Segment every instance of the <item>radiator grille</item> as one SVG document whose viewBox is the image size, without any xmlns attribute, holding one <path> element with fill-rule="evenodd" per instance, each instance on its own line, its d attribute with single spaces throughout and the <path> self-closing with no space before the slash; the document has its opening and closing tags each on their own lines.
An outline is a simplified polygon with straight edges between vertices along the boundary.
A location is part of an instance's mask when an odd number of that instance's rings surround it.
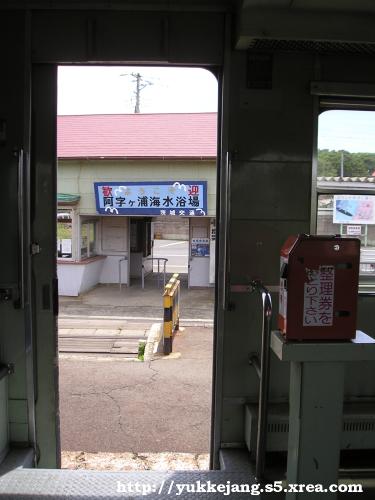
<svg viewBox="0 0 375 500">
<path fill-rule="evenodd" d="M 270 422 L 272 423 L 268 423 L 268 432 L 273 433 L 288 433 L 289 429 L 289 424 L 285 422 Z"/>
<path fill-rule="evenodd" d="M 332 53 L 333 54 L 341 53 L 350 54 L 366 54 L 375 55 L 375 44 L 371 43 L 358 43 L 323 41 L 290 40 L 262 39 L 253 39 L 248 46 L 249 50 L 268 50 L 273 51 L 277 50 L 284 51 L 291 51 L 310 52 L 326 54 Z"/>
<path fill-rule="evenodd" d="M 367 431 L 371 432 L 375 430 L 375 422 L 371 421 L 356 421 L 358 422 L 353 421 L 349 421 L 347 422 L 343 422 L 343 431 L 346 432 L 360 432 Z"/>
</svg>

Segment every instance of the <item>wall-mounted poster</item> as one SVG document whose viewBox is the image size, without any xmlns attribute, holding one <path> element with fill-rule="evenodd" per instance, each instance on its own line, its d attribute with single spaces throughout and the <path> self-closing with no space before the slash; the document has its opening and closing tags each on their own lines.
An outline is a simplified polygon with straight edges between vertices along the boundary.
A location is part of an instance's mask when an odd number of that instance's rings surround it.
<svg viewBox="0 0 375 500">
<path fill-rule="evenodd" d="M 94 185 L 97 212 L 103 215 L 118 215 L 189 216 L 207 216 L 207 181 L 129 182 L 123 182 L 96 182 Z"/>
<path fill-rule="evenodd" d="M 194 257 L 206 257 L 210 255 L 209 246 L 210 246 L 210 242 L 209 238 L 192 238 L 191 243 L 191 256 Z"/>
<path fill-rule="evenodd" d="M 333 218 L 333 223 L 342 224 L 375 224 L 375 196 L 371 195 L 343 195 L 334 195 Z"/>
</svg>

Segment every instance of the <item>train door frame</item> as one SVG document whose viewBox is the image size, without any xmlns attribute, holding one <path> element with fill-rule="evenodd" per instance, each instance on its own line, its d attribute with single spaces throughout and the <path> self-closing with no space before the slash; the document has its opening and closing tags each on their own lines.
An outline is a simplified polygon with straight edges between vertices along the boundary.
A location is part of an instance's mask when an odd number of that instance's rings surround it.
<svg viewBox="0 0 375 500">
<path fill-rule="evenodd" d="M 228 200 L 228 156 L 226 152 L 228 147 L 228 106 L 223 105 L 229 101 L 229 89 L 223 85 L 224 76 L 229 77 L 229 65 L 224 61 L 222 66 L 211 66 L 218 80 L 218 113 L 217 172 L 216 176 L 217 190 L 216 203 L 217 209 L 216 214 L 217 220 L 221 221 L 217 231 L 218 235 L 218 243 L 216 247 L 216 263 L 214 330 L 212 392 L 211 417 L 210 468 L 219 469 L 219 451 L 221 443 L 221 428 L 223 376 L 222 372 L 223 360 L 223 316 L 225 311 L 223 293 L 225 286 L 228 257 L 228 227 L 229 223 Z M 32 72 L 33 78 L 42 79 L 47 86 L 51 83 L 51 76 L 38 75 L 50 71 L 52 75 L 53 91 L 50 97 L 49 106 L 55 106 L 53 117 L 56 128 L 57 106 L 57 83 L 56 76 L 58 67 L 61 63 L 55 62 L 48 64 L 32 63 Z M 34 109 L 31 133 L 33 141 L 40 120 L 40 127 L 43 129 L 46 110 L 45 101 L 41 99 L 41 93 L 31 92 L 31 103 Z M 58 394 L 58 366 L 54 366 L 53 370 L 55 374 L 53 384 L 53 396 L 56 415 L 55 430 L 51 429 L 50 435 L 55 435 L 55 462 L 58 466 L 60 462 L 60 452 Z M 54 146 L 54 157 L 50 156 L 49 161 L 44 158 L 44 163 L 53 165 L 51 192 L 56 194 L 56 177 L 57 165 L 55 140 L 51 139 L 48 144 Z M 55 331 L 54 344 L 56 349 L 57 333 L 57 306 L 49 311 L 50 330 Z M 39 226 L 43 219 L 40 215 L 34 222 L 32 240 L 40 240 L 39 234 L 46 229 Z M 51 226 L 54 234 L 49 234 L 49 238 L 53 243 L 43 247 L 56 249 L 55 213 L 52 213 Z M 39 290 L 45 286 L 47 291 L 48 285 L 38 282 L 40 276 L 33 267 L 35 279 L 33 285 L 33 293 L 36 297 Z M 31 192 L 32 202 L 39 197 L 37 192 L 43 185 L 35 181 Z M 40 162 L 35 148 L 30 156 L 33 167 Z M 58 301 L 57 286 L 49 292 L 54 295 L 52 300 L 54 304 Z M 54 257 L 54 266 L 49 272 L 51 278 L 55 282 L 54 270 L 57 264 Z M 36 344 L 40 344 L 38 328 L 35 328 Z M 50 405 L 48 391 L 45 395 L 46 405 Z M 36 307 L 35 315 L 37 316 L 44 307 Z M 204 65 L 194 64 L 193 67 L 201 67 L 207 69 Z M 226 33 L 230 24 L 227 19 Z M 105 66 L 106 62 L 94 63 Z M 57 357 L 58 352 L 54 352 L 53 359 Z M 42 466 L 48 466 L 43 459 Z M 132 65 L 128 62 L 117 64 Z M 229 47 L 229 35 L 226 39 Z M 51 449 L 51 439 L 48 445 Z M 48 463 L 52 463 L 49 457 Z M 36 386 L 35 392 L 39 391 Z M 39 432 L 39 436 L 44 433 Z"/>
</svg>

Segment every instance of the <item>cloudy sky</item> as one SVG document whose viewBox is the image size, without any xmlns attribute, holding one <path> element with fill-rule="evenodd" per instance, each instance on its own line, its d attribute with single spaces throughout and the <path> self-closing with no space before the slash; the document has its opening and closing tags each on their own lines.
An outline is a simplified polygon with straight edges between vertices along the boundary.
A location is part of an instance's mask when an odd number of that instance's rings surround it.
<svg viewBox="0 0 375 500">
<path fill-rule="evenodd" d="M 371 111 L 329 111 L 321 114 L 319 120 L 319 131 L 318 148 L 323 149 L 339 150 L 343 149 L 352 152 L 375 152 L 375 113 Z"/>
<path fill-rule="evenodd" d="M 58 114 L 72 114 L 133 113 L 135 104 L 135 91 L 136 85 L 133 73 L 142 75 L 142 84 L 146 85 L 140 94 L 140 109 L 142 113 L 181 112 L 196 112 L 217 111 L 217 80 L 209 71 L 195 68 L 163 68 L 141 67 L 120 67 L 116 66 L 102 67 L 81 67 L 68 66 L 59 68 L 58 89 Z"/>
</svg>

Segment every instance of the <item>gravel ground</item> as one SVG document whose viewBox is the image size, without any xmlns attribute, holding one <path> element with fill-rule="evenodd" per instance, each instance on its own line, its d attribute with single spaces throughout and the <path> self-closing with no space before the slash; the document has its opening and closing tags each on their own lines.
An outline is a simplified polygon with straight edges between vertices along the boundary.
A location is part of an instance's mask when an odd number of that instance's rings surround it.
<svg viewBox="0 0 375 500">
<path fill-rule="evenodd" d="M 110 471 L 129 471 L 152 470 L 158 471 L 177 470 L 208 470 L 209 466 L 209 454 L 175 453 L 103 453 L 88 453 L 81 451 L 62 451 L 62 468 L 67 469 L 80 469 Z"/>
</svg>

